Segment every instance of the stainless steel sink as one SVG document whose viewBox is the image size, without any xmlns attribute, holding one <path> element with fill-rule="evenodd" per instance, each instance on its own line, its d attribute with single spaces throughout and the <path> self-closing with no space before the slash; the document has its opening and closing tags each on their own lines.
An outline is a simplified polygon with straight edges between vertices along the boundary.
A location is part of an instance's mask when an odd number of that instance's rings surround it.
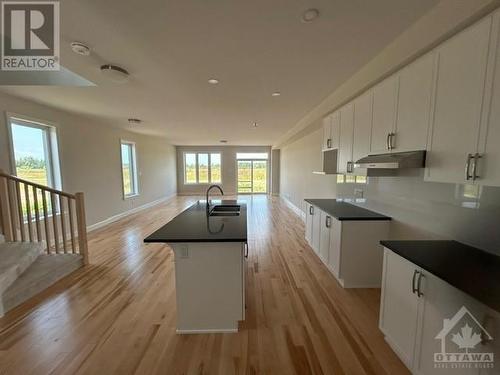
<svg viewBox="0 0 500 375">
<path fill-rule="evenodd" d="M 211 216 L 239 216 L 240 214 L 240 205 L 215 205 L 209 212 L 210 217 Z"/>
</svg>

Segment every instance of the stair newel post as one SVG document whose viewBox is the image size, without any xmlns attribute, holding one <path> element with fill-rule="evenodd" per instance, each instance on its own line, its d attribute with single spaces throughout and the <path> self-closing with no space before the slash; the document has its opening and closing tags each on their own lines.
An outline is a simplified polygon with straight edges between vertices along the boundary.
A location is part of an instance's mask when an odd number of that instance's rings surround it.
<svg viewBox="0 0 500 375">
<path fill-rule="evenodd" d="M 89 264 L 88 248 L 87 239 L 86 217 L 85 212 L 84 195 L 81 191 L 75 194 L 76 203 L 77 225 L 78 235 L 79 251 L 83 258 L 83 262 L 85 265 Z"/>
<path fill-rule="evenodd" d="M 1 220 L 2 230 L 6 241 L 12 241 L 14 240 L 13 236 L 13 232 L 12 223 L 10 219 L 9 205 L 8 186 L 7 188 L 8 181 L 4 174 L 3 170 L 0 169 L 0 200 L 1 216 Z"/>
</svg>

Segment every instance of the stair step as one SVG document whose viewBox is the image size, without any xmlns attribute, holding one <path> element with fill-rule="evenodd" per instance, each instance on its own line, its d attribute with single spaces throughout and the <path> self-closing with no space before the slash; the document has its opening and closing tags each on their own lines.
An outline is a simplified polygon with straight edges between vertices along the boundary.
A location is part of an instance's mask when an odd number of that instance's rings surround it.
<svg viewBox="0 0 500 375">
<path fill-rule="evenodd" d="M 0 244 L 0 295 L 12 285 L 21 274 L 37 259 L 39 255 L 43 253 L 45 249 L 45 243 L 41 242 L 32 243 L 26 242 L 5 242 Z"/>
<path fill-rule="evenodd" d="M 76 254 L 42 254 L 34 262 L 0 297 L 0 318 L 5 313 L 29 299 L 79 268 L 83 266 L 83 256 Z"/>
</svg>

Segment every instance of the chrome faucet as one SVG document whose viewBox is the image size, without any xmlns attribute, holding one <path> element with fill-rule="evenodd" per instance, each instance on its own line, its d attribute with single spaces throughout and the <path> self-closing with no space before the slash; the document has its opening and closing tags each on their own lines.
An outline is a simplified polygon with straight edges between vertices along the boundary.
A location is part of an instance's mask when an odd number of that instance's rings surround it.
<svg viewBox="0 0 500 375">
<path fill-rule="evenodd" d="M 206 206 L 207 210 L 209 210 L 210 204 L 209 197 L 209 193 L 211 189 L 216 188 L 220 190 L 221 195 L 224 195 L 224 193 L 222 189 L 219 185 L 212 185 L 207 189 L 206 194 Z"/>
</svg>

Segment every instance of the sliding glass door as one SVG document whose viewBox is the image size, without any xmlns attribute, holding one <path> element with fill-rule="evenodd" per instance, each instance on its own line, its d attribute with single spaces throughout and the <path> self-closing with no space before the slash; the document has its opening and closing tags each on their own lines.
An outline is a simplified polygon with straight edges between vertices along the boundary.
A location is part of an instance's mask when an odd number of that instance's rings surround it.
<svg viewBox="0 0 500 375">
<path fill-rule="evenodd" d="M 258 160 L 246 159 L 237 161 L 238 187 L 238 193 L 242 194 L 247 193 L 249 194 L 254 193 L 267 193 L 267 172 L 268 160 Z"/>
</svg>

